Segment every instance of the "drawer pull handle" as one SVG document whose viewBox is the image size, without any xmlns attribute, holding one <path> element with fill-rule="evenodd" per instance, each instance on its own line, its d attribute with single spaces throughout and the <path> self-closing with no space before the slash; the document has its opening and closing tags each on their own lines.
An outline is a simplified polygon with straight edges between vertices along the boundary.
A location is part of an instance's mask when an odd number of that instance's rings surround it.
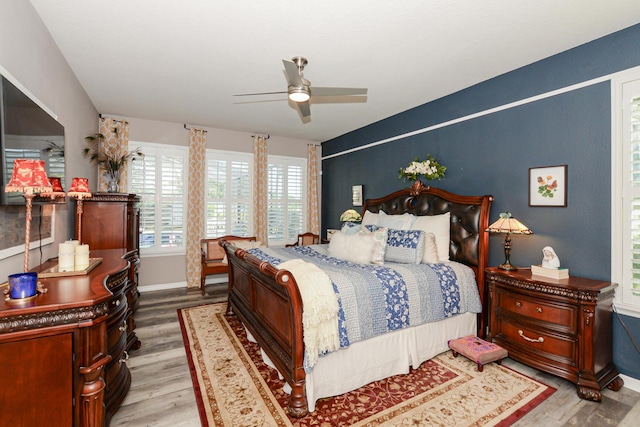
<svg viewBox="0 0 640 427">
<path fill-rule="evenodd" d="M 542 308 L 540 307 L 536 307 L 536 311 L 539 313 L 542 313 Z"/>
<path fill-rule="evenodd" d="M 526 336 L 524 334 L 522 330 L 518 330 L 518 334 L 524 339 L 527 341 L 535 343 L 540 343 L 544 342 L 544 338 L 542 337 L 536 338 L 538 339 L 533 339 Z"/>
<path fill-rule="evenodd" d="M 515 303 L 515 304 L 517 308 L 520 308 L 522 305 L 522 303 L 518 301 Z"/>
</svg>

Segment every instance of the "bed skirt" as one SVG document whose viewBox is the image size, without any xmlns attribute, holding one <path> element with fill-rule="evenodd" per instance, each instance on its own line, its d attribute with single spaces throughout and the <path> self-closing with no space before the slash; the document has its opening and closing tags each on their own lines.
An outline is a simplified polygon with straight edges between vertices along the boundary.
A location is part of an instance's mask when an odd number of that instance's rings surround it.
<svg viewBox="0 0 640 427">
<path fill-rule="evenodd" d="M 408 374 L 410 367 L 416 368 L 422 363 L 449 349 L 447 344 L 449 340 L 476 333 L 477 313 L 465 313 L 441 321 L 433 322 L 399 330 L 354 343 L 350 347 L 336 351 L 319 358 L 312 372 L 306 375 L 306 394 L 309 412 L 314 412 L 317 399 L 343 394 L 375 381 L 399 374 Z M 276 369 L 263 350 L 262 356 L 266 364 Z M 256 342 L 248 331 L 247 335 L 250 341 Z M 290 387 L 286 383 L 285 392 L 290 393 Z"/>
</svg>

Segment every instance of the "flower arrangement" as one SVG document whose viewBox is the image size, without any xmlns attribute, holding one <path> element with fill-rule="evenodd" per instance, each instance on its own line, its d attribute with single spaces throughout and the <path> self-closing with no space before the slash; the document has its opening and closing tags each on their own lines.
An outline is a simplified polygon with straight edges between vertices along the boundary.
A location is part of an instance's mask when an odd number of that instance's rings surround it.
<svg viewBox="0 0 640 427">
<path fill-rule="evenodd" d="M 419 161 L 417 157 L 407 167 L 399 169 L 399 178 L 403 178 L 403 181 L 415 181 L 422 175 L 428 180 L 433 180 L 435 179 L 440 180 L 444 178 L 447 167 L 440 164 L 429 154 L 427 154 L 427 159 L 423 161 Z"/>
<path fill-rule="evenodd" d="M 362 218 L 361 216 L 356 210 L 352 209 L 347 210 L 341 214 L 340 219 L 341 222 L 361 222 Z"/>
<path fill-rule="evenodd" d="M 108 177 L 119 181 L 121 171 L 129 160 L 133 161 L 135 158 L 144 156 L 140 148 L 128 151 L 120 151 L 112 149 L 105 153 L 99 152 L 99 143 L 106 138 L 102 133 L 98 133 L 84 137 L 88 147 L 83 148 L 83 156 L 88 157 L 91 162 L 96 162 Z"/>
</svg>

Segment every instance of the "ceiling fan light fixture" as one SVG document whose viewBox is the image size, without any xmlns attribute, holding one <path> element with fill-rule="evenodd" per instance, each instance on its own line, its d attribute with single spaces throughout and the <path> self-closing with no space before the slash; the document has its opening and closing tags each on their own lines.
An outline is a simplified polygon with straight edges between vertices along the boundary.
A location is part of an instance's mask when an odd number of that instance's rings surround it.
<svg viewBox="0 0 640 427">
<path fill-rule="evenodd" d="M 310 93 L 308 88 L 304 87 L 289 87 L 288 95 L 289 99 L 297 103 L 306 102 L 310 99 Z"/>
</svg>

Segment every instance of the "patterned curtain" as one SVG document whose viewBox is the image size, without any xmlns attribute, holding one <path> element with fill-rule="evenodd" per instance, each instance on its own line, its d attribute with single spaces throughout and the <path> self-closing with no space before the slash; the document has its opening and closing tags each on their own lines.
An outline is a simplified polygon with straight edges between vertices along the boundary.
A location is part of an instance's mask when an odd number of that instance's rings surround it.
<svg viewBox="0 0 640 427">
<path fill-rule="evenodd" d="M 203 233 L 205 228 L 204 211 L 204 205 L 206 170 L 206 131 L 199 129 L 190 128 L 189 137 L 190 141 L 189 150 L 188 187 L 186 238 L 186 253 L 187 287 L 200 287 L 201 262 L 200 264 L 200 239 L 204 237 Z"/>
<path fill-rule="evenodd" d="M 128 151 L 129 131 L 129 123 L 125 121 L 117 120 L 113 118 L 102 115 L 99 119 L 99 131 L 104 137 L 100 144 L 99 149 L 101 153 L 121 154 L 126 155 Z M 120 188 L 120 192 L 126 192 L 128 181 L 128 175 L 127 168 L 121 171 L 119 184 Z M 108 180 L 100 170 L 98 172 L 98 191 L 103 192 L 107 191 Z"/>
<path fill-rule="evenodd" d="M 262 242 L 266 247 L 268 244 L 267 221 L 268 217 L 267 202 L 268 169 L 267 148 L 266 138 L 264 136 L 254 135 L 254 190 L 253 213 L 253 225 L 254 235 L 258 241 Z"/>
<path fill-rule="evenodd" d="M 317 147 L 312 144 L 308 144 L 308 150 L 307 169 L 308 173 L 307 180 L 307 197 L 308 201 L 307 212 L 307 231 L 315 234 L 319 234 L 318 205 L 318 182 L 317 159 Z"/>
</svg>

